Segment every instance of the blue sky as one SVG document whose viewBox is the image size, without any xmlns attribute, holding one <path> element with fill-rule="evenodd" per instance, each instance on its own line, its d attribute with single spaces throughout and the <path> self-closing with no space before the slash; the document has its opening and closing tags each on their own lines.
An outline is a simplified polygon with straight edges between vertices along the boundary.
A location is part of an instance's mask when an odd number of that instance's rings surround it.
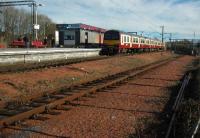
<svg viewBox="0 0 200 138">
<path fill-rule="evenodd" d="M 45 7 L 39 7 L 38 12 L 47 15 L 55 22 L 58 23 L 83 23 L 100 27 L 107 29 L 117 29 L 130 32 L 146 32 L 143 34 L 153 37 L 160 37 L 161 27 L 159 26 L 164 25 L 165 27 L 165 33 L 173 33 L 173 37 L 178 38 L 194 38 L 194 32 L 196 32 L 196 38 L 200 39 L 200 4 L 200 0 L 36 0 L 40 3 L 44 3 Z M 167 40 L 169 35 L 165 35 Z"/>
</svg>

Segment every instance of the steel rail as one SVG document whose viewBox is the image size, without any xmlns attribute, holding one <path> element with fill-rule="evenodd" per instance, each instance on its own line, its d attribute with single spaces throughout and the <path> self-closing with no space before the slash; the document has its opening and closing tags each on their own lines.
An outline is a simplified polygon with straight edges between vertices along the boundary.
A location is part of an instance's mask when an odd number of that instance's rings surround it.
<svg viewBox="0 0 200 138">
<path fill-rule="evenodd" d="M 199 129 L 200 121 L 200 117 L 195 127 L 195 129 L 191 137 L 191 138 L 195 138 L 195 136 L 197 133 Z"/>
</svg>

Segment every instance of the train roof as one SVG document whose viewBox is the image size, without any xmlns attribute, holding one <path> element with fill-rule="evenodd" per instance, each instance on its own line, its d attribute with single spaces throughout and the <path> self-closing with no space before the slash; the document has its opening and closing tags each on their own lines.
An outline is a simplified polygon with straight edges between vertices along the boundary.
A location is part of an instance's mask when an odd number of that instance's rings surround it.
<svg viewBox="0 0 200 138">
<path fill-rule="evenodd" d="M 62 30 L 75 29 L 81 29 L 93 31 L 100 32 L 104 32 L 107 30 L 102 28 L 101 28 L 89 25 L 80 23 L 76 23 L 74 24 L 57 24 L 56 27 L 58 30 Z"/>
<path fill-rule="evenodd" d="M 134 34 L 133 34 L 129 32 L 121 31 L 122 30 L 110 29 L 112 30 L 108 30 L 105 32 L 110 31 L 117 31 L 117 32 L 129 35 L 136 37 L 148 39 L 155 41 L 161 41 L 161 40 L 153 38 L 151 38 L 147 37 Z"/>
</svg>

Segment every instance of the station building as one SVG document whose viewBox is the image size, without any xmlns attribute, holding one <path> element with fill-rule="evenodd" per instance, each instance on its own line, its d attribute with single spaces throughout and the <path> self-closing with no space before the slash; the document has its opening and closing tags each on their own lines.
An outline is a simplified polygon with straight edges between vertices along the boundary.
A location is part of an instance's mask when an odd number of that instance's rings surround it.
<svg viewBox="0 0 200 138">
<path fill-rule="evenodd" d="M 56 36 L 55 41 L 56 39 L 56 43 L 63 47 L 77 47 L 94 48 L 101 47 L 101 46 L 103 43 L 104 32 L 106 31 L 105 29 L 93 26 L 80 23 L 76 24 L 58 24 L 56 25 L 57 29 L 55 36 Z"/>
</svg>

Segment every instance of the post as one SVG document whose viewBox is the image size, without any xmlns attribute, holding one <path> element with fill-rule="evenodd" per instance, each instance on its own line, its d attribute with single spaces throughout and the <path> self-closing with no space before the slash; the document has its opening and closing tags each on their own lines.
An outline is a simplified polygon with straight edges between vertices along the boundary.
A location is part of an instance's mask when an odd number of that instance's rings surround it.
<svg viewBox="0 0 200 138">
<path fill-rule="evenodd" d="M 172 33 L 170 33 L 170 39 L 169 37 L 170 43 L 170 49 L 172 49 L 172 40 L 171 42 L 172 38 Z"/>
<path fill-rule="evenodd" d="M 32 3 L 32 40 L 36 39 L 35 38 L 35 31 L 34 27 L 35 21 L 35 3 Z"/>
<path fill-rule="evenodd" d="M 35 22 L 36 24 L 34 25 L 38 25 L 37 20 L 37 4 L 35 7 L 35 14 L 36 18 L 35 16 L 36 20 Z M 38 40 L 38 30 L 36 28 L 35 31 L 36 35 L 35 36 L 36 40 Z"/>
<path fill-rule="evenodd" d="M 162 44 L 164 41 L 164 26 L 165 25 L 161 26 L 162 30 L 162 34 L 161 32 L 162 38 Z"/>
<path fill-rule="evenodd" d="M 196 54 L 194 53 L 195 41 L 195 35 L 196 35 L 194 31 L 194 39 L 192 41 L 192 55 Z"/>
</svg>

